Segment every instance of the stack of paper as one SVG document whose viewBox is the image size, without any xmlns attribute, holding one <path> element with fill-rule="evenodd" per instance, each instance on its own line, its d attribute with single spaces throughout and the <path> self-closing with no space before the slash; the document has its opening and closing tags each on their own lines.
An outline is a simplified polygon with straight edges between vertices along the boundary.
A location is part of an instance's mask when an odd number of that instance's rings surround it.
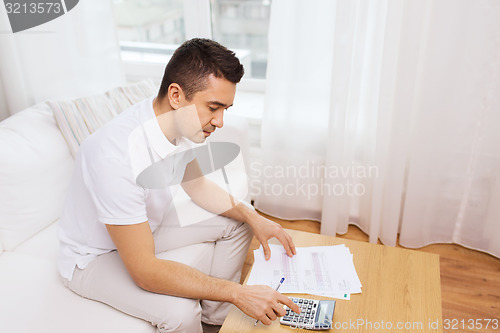
<svg viewBox="0 0 500 333">
<path fill-rule="evenodd" d="M 271 252 L 271 259 L 266 262 L 262 247 L 254 251 L 255 262 L 247 283 L 249 285 L 267 285 L 275 289 L 282 277 L 286 278 L 279 290 L 283 293 L 305 293 L 343 299 L 350 299 L 350 294 L 361 293 L 361 283 L 357 275 L 353 261 L 353 256 L 345 245 L 306 247 L 296 247 L 297 254 L 289 258 L 284 248 L 280 245 L 270 244 Z"/>
</svg>

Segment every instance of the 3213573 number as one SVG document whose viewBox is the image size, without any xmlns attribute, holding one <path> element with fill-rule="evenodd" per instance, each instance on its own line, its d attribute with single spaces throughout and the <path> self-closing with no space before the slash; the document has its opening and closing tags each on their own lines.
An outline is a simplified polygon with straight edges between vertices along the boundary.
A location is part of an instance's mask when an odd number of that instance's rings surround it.
<svg viewBox="0 0 500 333">
<path fill-rule="evenodd" d="M 444 319 L 443 322 L 444 329 L 449 330 L 463 330 L 467 329 L 472 330 L 493 329 L 495 330 L 499 328 L 499 319 L 489 319 L 484 319 Z"/>
<path fill-rule="evenodd" d="M 58 14 L 62 12 L 62 8 L 61 3 L 55 2 L 38 2 L 24 3 L 8 2 L 10 3 L 5 3 L 5 7 L 8 14 L 21 14 L 21 13 L 25 14 L 29 13 L 32 14 L 53 13 Z"/>
</svg>

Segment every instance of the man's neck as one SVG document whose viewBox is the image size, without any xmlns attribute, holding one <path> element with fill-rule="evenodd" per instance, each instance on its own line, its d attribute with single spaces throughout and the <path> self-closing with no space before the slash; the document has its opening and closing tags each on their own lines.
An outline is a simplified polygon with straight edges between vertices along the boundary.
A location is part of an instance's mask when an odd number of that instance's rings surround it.
<svg viewBox="0 0 500 333">
<path fill-rule="evenodd" d="M 173 145 L 177 145 L 179 139 L 176 134 L 178 132 L 175 126 L 175 122 L 173 120 L 173 115 L 172 111 L 174 110 L 169 103 L 165 99 L 161 100 L 157 97 L 153 101 L 153 109 L 160 128 L 165 136 Z"/>
</svg>

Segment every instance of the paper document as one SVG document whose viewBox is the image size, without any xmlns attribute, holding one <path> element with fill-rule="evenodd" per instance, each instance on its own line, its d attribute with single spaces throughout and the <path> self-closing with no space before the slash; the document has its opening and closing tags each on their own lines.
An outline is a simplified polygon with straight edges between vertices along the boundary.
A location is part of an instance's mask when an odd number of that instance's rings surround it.
<svg viewBox="0 0 500 333">
<path fill-rule="evenodd" d="M 271 259 L 266 262 L 262 247 L 254 251 L 255 260 L 247 285 L 267 285 L 275 289 L 281 278 L 286 278 L 279 290 L 284 293 L 304 293 L 344 299 L 350 299 L 350 294 L 361 293 L 361 283 L 357 275 L 353 262 L 353 257 L 348 248 L 343 245 L 331 246 L 297 247 L 297 255 L 289 258 L 283 246 L 270 244 L 271 254 Z"/>
</svg>

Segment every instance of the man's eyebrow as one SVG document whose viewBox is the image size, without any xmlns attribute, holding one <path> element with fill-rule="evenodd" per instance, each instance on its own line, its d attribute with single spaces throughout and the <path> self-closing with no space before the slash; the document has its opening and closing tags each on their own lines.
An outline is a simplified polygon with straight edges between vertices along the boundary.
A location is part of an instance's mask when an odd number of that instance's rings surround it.
<svg viewBox="0 0 500 333">
<path fill-rule="evenodd" d="M 232 104 L 228 106 L 225 104 L 218 101 L 209 101 L 208 104 L 213 104 L 223 107 L 228 108 L 232 106 L 234 105 Z"/>
</svg>

